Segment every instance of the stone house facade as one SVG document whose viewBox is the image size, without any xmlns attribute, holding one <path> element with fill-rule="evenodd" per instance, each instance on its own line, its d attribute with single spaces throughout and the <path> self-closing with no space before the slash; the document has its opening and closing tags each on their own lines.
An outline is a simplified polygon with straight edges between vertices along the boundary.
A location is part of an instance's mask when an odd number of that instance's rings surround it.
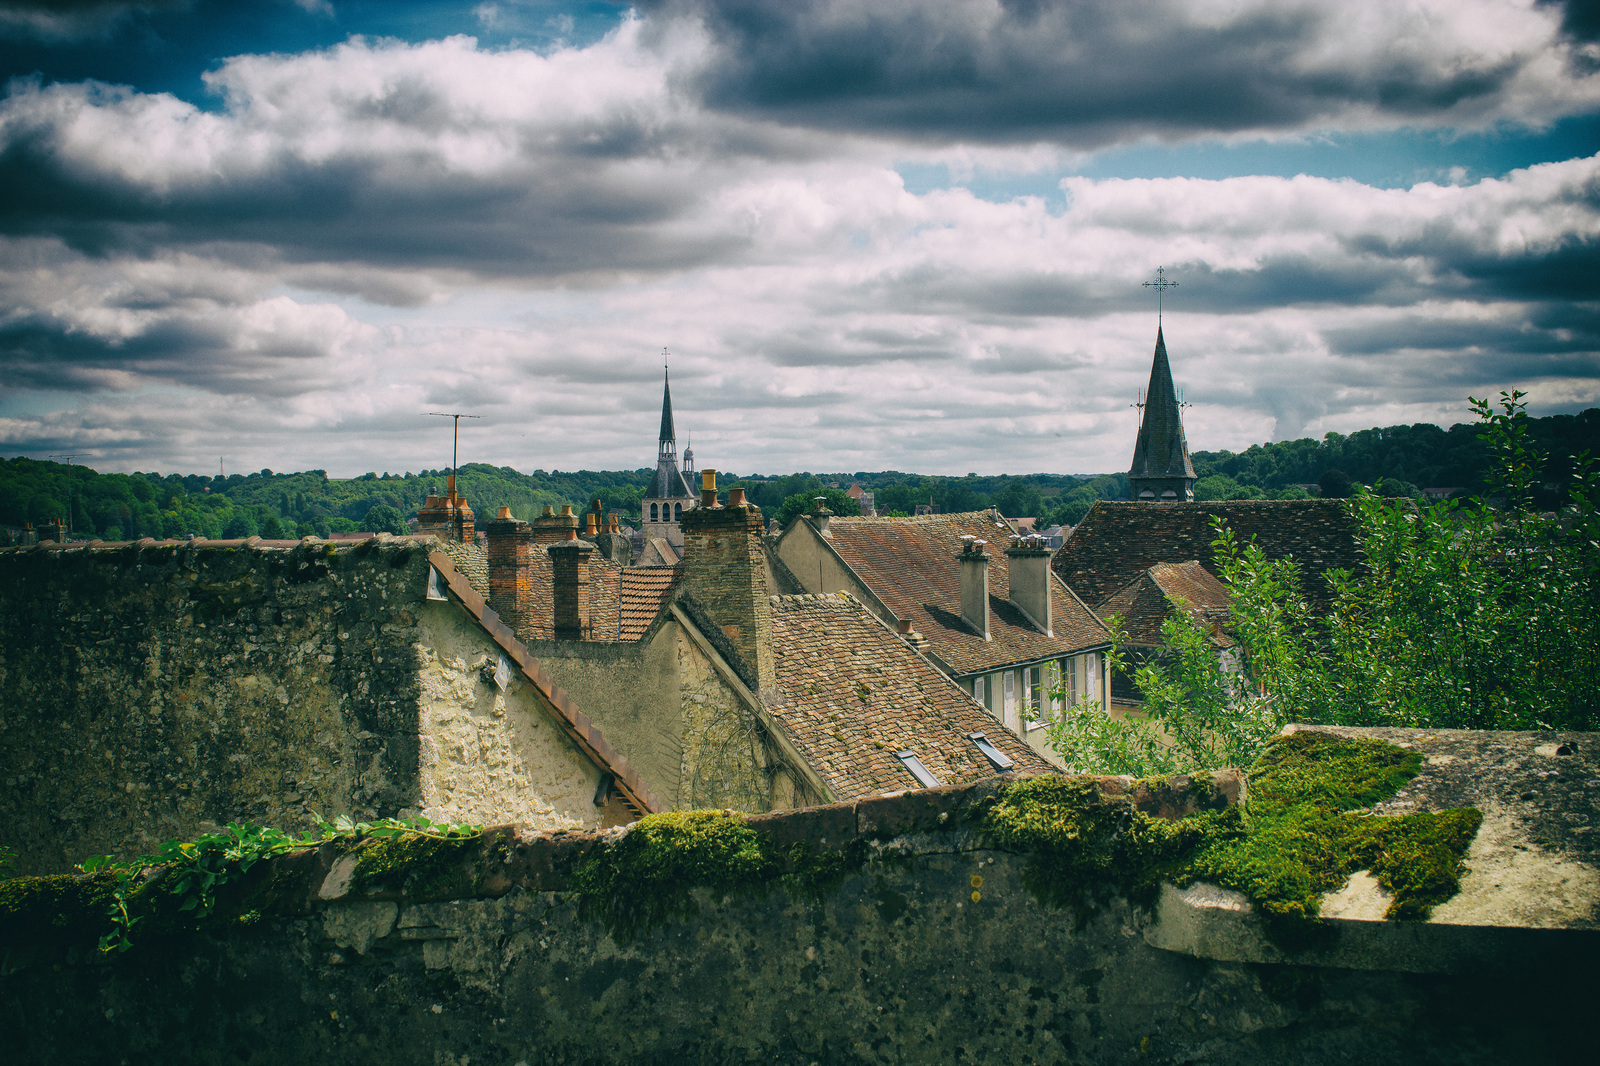
<svg viewBox="0 0 1600 1066">
<path fill-rule="evenodd" d="M 346 548 L 314 540 L 52 544 L 0 551 L 0 843 L 17 848 L 21 872 L 57 872 L 93 854 L 141 855 L 165 839 L 189 837 L 241 818 L 294 831 L 343 813 L 357 819 L 418 814 L 449 821 L 525 820 L 555 830 L 622 823 L 661 806 L 637 773 L 497 619 L 435 538 L 380 536 Z"/>
</svg>

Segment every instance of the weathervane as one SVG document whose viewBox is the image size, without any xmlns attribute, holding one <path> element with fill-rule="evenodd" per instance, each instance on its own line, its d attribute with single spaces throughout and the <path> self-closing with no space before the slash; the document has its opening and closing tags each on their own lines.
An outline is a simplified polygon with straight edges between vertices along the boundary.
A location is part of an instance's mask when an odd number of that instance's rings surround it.
<svg viewBox="0 0 1600 1066">
<path fill-rule="evenodd" d="M 1166 288 L 1179 286 L 1178 282 L 1165 279 L 1164 274 L 1164 267 L 1158 267 L 1156 280 L 1143 282 L 1143 287 L 1156 288 L 1158 292 L 1158 326 L 1162 316 L 1164 292 Z"/>
</svg>

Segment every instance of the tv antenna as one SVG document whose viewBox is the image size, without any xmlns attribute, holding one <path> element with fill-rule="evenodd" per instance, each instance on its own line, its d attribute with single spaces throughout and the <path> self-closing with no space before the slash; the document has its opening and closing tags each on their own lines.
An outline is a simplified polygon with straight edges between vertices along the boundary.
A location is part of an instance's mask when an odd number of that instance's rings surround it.
<svg viewBox="0 0 1600 1066">
<path fill-rule="evenodd" d="M 1154 288 L 1158 291 L 1158 326 L 1162 319 L 1164 293 L 1167 288 L 1178 287 L 1178 282 L 1165 279 L 1164 274 L 1164 267 L 1158 267 L 1156 280 L 1142 282 L 1143 287 Z"/>
<path fill-rule="evenodd" d="M 458 456 L 459 420 L 464 417 L 471 419 L 481 418 L 482 416 L 460 413 L 428 412 L 428 416 L 445 417 L 450 417 L 454 420 L 453 425 L 453 438 L 451 479 L 453 487 L 458 471 Z"/>
<path fill-rule="evenodd" d="M 68 498 L 66 521 L 66 536 L 70 537 L 72 524 L 72 500 L 71 469 L 72 461 L 76 458 L 75 454 L 56 453 L 49 455 L 50 459 L 62 459 L 66 461 L 67 471 L 66 478 L 67 482 Z"/>
</svg>

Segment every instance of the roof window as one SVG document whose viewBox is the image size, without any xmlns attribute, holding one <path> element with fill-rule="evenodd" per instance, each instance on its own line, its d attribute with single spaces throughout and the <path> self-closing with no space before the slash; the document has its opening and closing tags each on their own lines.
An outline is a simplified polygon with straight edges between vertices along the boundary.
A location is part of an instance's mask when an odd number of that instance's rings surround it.
<svg viewBox="0 0 1600 1066">
<path fill-rule="evenodd" d="M 1012 769 L 1015 765 L 1014 761 L 996 746 L 981 731 L 968 734 L 969 739 L 974 743 L 996 770 L 1005 771 Z"/>
<path fill-rule="evenodd" d="M 914 752 L 909 750 L 897 752 L 896 756 L 906 769 L 922 787 L 938 787 L 941 783 L 921 762 Z"/>
</svg>

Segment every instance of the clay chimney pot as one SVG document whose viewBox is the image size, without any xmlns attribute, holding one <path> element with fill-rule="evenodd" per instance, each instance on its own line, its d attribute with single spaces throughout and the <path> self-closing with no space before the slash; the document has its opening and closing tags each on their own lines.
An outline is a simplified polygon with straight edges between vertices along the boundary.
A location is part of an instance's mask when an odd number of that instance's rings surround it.
<svg viewBox="0 0 1600 1066">
<path fill-rule="evenodd" d="M 497 513 L 497 520 L 510 520 L 512 516 L 508 506 L 501 506 Z"/>
<path fill-rule="evenodd" d="M 741 488 L 734 488 L 729 491 L 728 507 L 741 507 L 745 505 L 745 490 Z"/>
<path fill-rule="evenodd" d="M 577 538 L 577 530 L 568 528 L 564 531 L 563 540 L 568 541 L 575 541 Z"/>
</svg>

